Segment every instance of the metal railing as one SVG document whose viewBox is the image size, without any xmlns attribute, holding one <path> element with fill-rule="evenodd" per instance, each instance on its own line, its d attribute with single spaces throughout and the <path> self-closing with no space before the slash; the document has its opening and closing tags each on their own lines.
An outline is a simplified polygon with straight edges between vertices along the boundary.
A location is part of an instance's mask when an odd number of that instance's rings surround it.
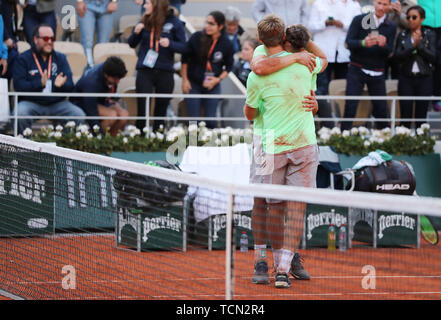
<svg viewBox="0 0 441 320">
<path fill-rule="evenodd" d="M 94 117 L 88 116 L 72 116 L 67 120 L 88 120 L 97 119 L 101 120 L 110 119 L 141 120 L 145 120 L 148 125 L 151 120 L 184 121 L 205 121 L 209 120 L 222 121 L 248 121 L 244 116 L 236 117 L 225 117 L 221 116 L 211 117 L 184 117 L 176 116 L 172 117 L 168 116 L 162 117 L 150 116 L 151 102 L 151 98 L 189 99 L 191 98 L 208 99 L 241 99 L 245 101 L 247 95 L 233 94 L 160 94 L 130 93 L 116 93 L 112 94 L 106 93 L 44 93 L 22 92 L 10 92 L 6 95 L 13 97 L 14 103 L 13 113 L 8 117 L 14 121 L 14 136 L 18 136 L 18 119 L 48 120 L 66 120 L 66 116 L 19 116 L 17 106 L 19 102 L 19 97 L 60 97 L 64 98 L 77 97 L 116 98 L 146 98 L 145 112 L 145 116 L 109 117 L 98 116 Z M 393 135 L 394 134 L 397 121 L 396 114 L 396 102 L 402 100 L 412 100 L 441 101 L 441 97 L 432 96 L 428 97 L 396 96 L 316 96 L 316 100 L 357 100 L 361 101 L 366 100 L 370 101 L 375 100 L 380 100 L 391 101 L 390 117 L 386 118 L 350 118 L 334 117 L 328 118 L 315 116 L 315 121 L 332 121 L 336 122 L 347 121 L 381 122 L 390 122 L 390 127 Z M 399 121 L 423 121 L 428 119 L 400 118 Z M 438 119 L 430 119 L 431 122 L 441 122 L 441 117 Z M 7 93 L 0 93 L 1 97 Z"/>
</svg>

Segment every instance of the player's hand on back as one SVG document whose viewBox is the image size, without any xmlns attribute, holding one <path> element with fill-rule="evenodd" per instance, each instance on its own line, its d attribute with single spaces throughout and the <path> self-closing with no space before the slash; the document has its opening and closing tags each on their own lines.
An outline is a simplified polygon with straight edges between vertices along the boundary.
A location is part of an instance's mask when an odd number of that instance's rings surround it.
<svg viewBox="0 0 441 320">
<path fill-rule="evenodd" d="M 305 96 L 303 102 L 302 102 L 306 112 L 310 112 L 310 110 L 313 114 L 314 116 L 318 111 L 318 103 L 315 97 L 315 93 L 312 89 L 310 92 L 310 95 Z"/>
<path fill-rule="evenodd" d="M 316 66 L 316 56 L 313 54 L 305 50 L 304 51 L 293 53 L 296 57 L 297 63 L 299 63 L 305 65 L 309 69 L 311 73 L 315 70 Z"/>
</svg>

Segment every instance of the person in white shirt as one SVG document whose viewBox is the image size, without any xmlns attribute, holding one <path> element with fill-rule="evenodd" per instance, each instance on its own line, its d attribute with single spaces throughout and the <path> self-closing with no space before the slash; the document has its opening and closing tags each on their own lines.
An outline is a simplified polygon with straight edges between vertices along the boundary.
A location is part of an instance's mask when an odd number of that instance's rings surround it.
<svg viewBox="0 0 441 320">
<path fill-rule="evenodd" d="M 257 23 L 265 16 L 272 13 L 282 18 L 285 23 L 285 25 L 289 26 L 295 24 L 304 24 L 305 26 L 309 13 L 309 9 L 310 7 L 309 0 L 255 0 L 252 9 L 252 14 L 254 19 Z"/>
<path fill-rule="evenodd" d="M 329 95 L 328 89 L 330 80 L 333 73 L 335 79 L 345 79 L 350 59 L 350 52 L 345 46 L 346 33 L 352 21 L 355 16 L 361 14 L 361 8 L 359 2 L 352 0 L 316 0 L 312 5 L 307 25 L 306 25 L 313 35 L 314 41 L 325 53 L 329 62 L 328 67 L 325 72 L 318 75 L 316 95 Z M 332 113 L 330 105 L 327 100 L 319 100 L 319 109 L 318 113 L 319 117 L 328 118 L 332 117 Z M 332 128 L 335 124 L 331 121 L 323 121 L 320 125 Z"/>
</svg>

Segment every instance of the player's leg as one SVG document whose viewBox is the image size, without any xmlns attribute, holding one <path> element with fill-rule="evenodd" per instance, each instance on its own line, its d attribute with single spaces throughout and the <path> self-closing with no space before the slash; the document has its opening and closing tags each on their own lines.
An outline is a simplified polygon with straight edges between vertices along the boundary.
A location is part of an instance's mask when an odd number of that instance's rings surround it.
<svg viewBox="0 0 441 320">
<path fill-rule="evenodd" d="M 116 136 L 120 131 L 124 129 L 125 125 L 127 124 L 127 120 L 125 119 L 117 119 L 110 129 L 110 132 L 112 136 Z M 121 107 L 119 103 L 115 103 L 109 107 L 111 109 L 115 111 L 118 118 L 123 117 L 128 117 L 129 115 L 128 111 L 125 109 Z"/>
<path fill-rule="evenodd" d="M 116 111 L 108 107 L 102 105 L 98 105 L 98 112 L 99 116 L 106 117 L 117 117 L 117 115 Z M 101 120 L 101 126 L 104 132 L 110 131 L 112 127 L 117 120 L 116 119 L 105 119 Z"/>
</svg>

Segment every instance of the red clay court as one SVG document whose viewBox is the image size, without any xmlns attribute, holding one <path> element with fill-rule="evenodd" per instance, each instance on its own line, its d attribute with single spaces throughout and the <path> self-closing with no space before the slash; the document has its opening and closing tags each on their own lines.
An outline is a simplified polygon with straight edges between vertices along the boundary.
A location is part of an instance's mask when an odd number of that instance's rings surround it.
<svg viewBox="0 0 441 320">
<path fill-rule="evenodd" d="M 145 300 L 156 299 L 225 299 L 225 251 L 190 247 L 187 252 L 165 251 L 139 252 L 115 248 L 114 236 L 95 235 L 91 236 L 58 236 L 51 238 L 30 238 L 0 239 L 0 260 L 8 264 L 0 269 L 0 289 L 26 299 L 141 299 Z M 254 250 L 243 253 L 236 251 L 234 266 L 234 299 L 259 300 L 346 300 L 371 299 L 375 300 L 404 299 L 441 299 L 441 252 L 438 245 L 432 246 L 422 240 L 420 249 L 410 248 L 379 248 L 361 247 L 349 249 L 345 252 L 331 252 L 323 248 L 301 250 L 300 254 L 305 258 L 304 265 L 311 275 L 311 281 L 293 281 L 290 289 L 276 289 L 272 280 L 271 285 L 256 285 L 251 283 Z M 375 289 L 362 289 L 363 276 L 362 267 L 369 264 L 375 267 Z M 66 264 L 75 267 L 76 289 L 63 289 L 63 278 L 67 275 L 61 271 Z M 273 256 L 269 253 L 270 262 Z"/>
</svg>

